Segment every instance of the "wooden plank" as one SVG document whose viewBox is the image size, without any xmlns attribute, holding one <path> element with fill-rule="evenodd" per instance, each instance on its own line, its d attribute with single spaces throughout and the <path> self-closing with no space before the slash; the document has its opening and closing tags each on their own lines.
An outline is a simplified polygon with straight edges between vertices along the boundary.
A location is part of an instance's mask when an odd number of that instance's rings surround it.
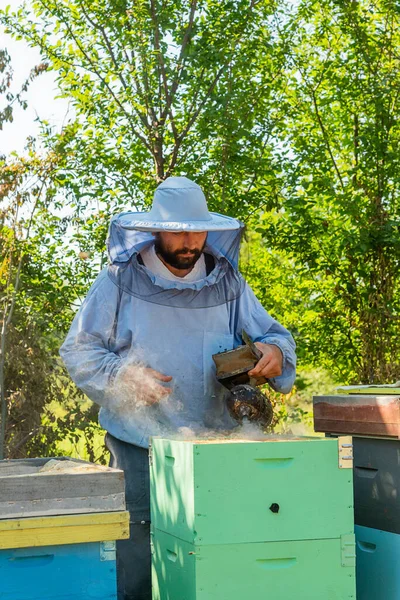
<svg viewBox="0 0 400 600">
<path fill-rule="evenodd" d="M 340 395 L 336 396 L 317 396 L 313 398 L 314 412 L 314 431 L 329 433 L 337 433 L 394 437 L 399 437 L 400 427 L 400 398 L 396 396 L 356 395 Z"/>
<path fill-rule="evenodd" d="M 61 473 L 44 475 L 42 476 L 34 474 L 28 475 L 10 476 L 6 478 L 6 481 L 2 482 L 0 477 L 0 502 L 14 501 L 18 499 L 26 501 L 31 501 L 41 499 L 57 499 L 65 497 L 72 497 L 71 491 L 74 497 L 105 496 L 111 493 L 118 493 L 124 491 L 124 476 L 122 471 L 114 471 L 116 472 L 82 473 L 65 474 Z"/>
<path fill-rule="evenodd" d="M 32 501 L 27 501 L 19 500 L 4 502 L 0 502 L 0 520 L 5 519 L 31 517 L 41 515 L 61 515 L 102 512 L 107 511 L 120 511 L 125 509 L 125 492 L 114 494 L 110 494 L 106 496 L 74 497 L 57 498 L 55 502 L 49 502 L 49 499 L 39 499 Z"/>
<path fill-rule="evenodd" d="M 51 515 L 76 513 L 113 511 L 125 509 L 125 488 L 123 471 L 74 459 L 62 458 L 57 462 L 61 464 L 66 461 L 83 468 L 75 470 L 54 470 L 40 471 L 51 459 L 47 458 L 33 459 L 0 461 L 0 519 L 27 516 Z"/>
<path fill-rule="evenodd" d="M 44 546 L 94 542 L 101 541 L 111 541 L 129 538 L 129 515 L 127 511 L 88 514 L 47 517 L 40 517 L 20 519 L 12 519 L 0 521 L 0 549 Z"/>
<path fill-rule="evenodd" d="M 18 519 L 12 519 L 0 521 L 0 533 L 7 531 L 14 531 L 44 528 L 50 527 L 59 527 L 57 528 L 86 525 L 99 525 L 124 522 L 128 513 L 127 511 L 121 511 L 117 512 L 107 512 L 96 514 L 82 514 L 70 516 L 68 515 L 63 515 L 52 517 L 38 517 Z"/>
<path fill-rule="evenodd" d="M 351 421 L 343 421 L 315 418 L 314 418 L 314 430 L 317 432 L 323 432 L 336 434 L 363 435 L 392 438 L 398 439 L 400 437 L 399 424 L 397 423 L 370 423 Z"/>
</svg>

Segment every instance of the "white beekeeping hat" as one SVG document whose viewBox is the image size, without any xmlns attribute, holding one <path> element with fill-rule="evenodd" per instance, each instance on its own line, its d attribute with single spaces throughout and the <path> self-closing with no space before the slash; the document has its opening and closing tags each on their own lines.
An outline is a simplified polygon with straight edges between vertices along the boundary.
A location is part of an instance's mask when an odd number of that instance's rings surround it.
<svg viewBox="0 0 400 600">
<path fill-rule="evenodd" d="M 141 231 L 212 231 L 235 230 L 241 227 L 239 221 L 231 217 L 209 212 L 204 194 L 201 187 L 186 177 L 169 177 L 157 187 L 154 195 L 152 209 L 148 212 L 128 212 L 120 216 L 120 225 L 127 229 L 133 229 Z"/>
</svg>

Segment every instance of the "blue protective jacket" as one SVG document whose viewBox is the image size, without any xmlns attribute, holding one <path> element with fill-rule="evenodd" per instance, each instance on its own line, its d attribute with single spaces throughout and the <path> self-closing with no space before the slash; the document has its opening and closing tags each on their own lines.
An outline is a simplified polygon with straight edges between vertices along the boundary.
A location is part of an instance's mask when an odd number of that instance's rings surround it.
<svg viewBox="0 0 400 600">
<path fill-rule="evenodd" d="M 151 273 L 137 259 L 141 249 L 154 241 L 151 234 L 129 229 L 125 213 L 112 220 L 108 243 L 111 264 L 99 274 L 75 318 L 60 353 L 73 380 L 92 400 L 100 405 L 100 424 L 116 438 L 147 448 L 150 435 L 173 435 L 182 428 L 188 428 L 200 434 L 209 429 L 232 429 L 237 425 L 230 417 L 225 402 L 227 391 L 216 379 L 212 354 L 240 346 L 243 342 L 241 336 L 243 328 L 253 340 L 277 345 L 283 353 L 283 374 L 268 381 L 275 390 L 288 394 L 295 380 L 295 343 L 290 333 L 267 313 L 237 270 L 241 231 L 209 232 L 205 251 L 214 255 L 215 267 L 204 280 L 190 283 L 168 280 Z M 138 405 L 129 390 L 118 385 L 118 375 L 126 364 L 147 366 L 173 377 L 171 395 L 160 403 L 150 406 Z"/>
</svg>

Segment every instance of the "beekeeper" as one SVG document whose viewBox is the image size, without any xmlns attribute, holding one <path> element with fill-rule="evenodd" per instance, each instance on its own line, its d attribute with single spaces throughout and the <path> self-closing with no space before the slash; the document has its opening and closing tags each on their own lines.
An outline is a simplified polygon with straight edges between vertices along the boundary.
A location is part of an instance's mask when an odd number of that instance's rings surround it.
<svg viewBox="0 0 400 600">
<path fill-rule="evenodd" d="M 157 186 L 150 212 L 125 212 L 111 219 L 108 241 L 109 265 L 98 276 L 76 316 L 60 353 L 73 380 L 92 400 L 100 405 L 99 422 L 107 432 L 106 442 L 111 454 L 111 465 L 125 470 L 127 508 L 131 516 L 131 539 L 117 543 L 118 600 L 151 600 L 149 531 L 150 519 L 148 444 L 150 436 L 191 432 L 198 435 L 214 430 L 229 430 L 236 426 L 227 409 L 225 401 L 227 390 L 217 381 L 212 355 L 242 345 L 241 333 L 244 329 L 264 354 L 251 374 L 266 377 L 275 390 L 286 393 L 291 390 L 295 377 L 295 344 L 289 332 L 266 312 L 238 271 L 238 260 L 243 224 L 234 218 L 209 212 L 204 194 L 198 185 L 185 177 L 170 177 Z"/>
</svg>

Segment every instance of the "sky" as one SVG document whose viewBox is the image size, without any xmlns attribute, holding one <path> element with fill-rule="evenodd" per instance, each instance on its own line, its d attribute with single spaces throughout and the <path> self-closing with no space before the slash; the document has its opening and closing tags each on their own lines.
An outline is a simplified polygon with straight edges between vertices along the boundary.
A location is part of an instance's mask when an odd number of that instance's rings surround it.
<svg viewBox="0 0 400 600">
<path fill-rule="evenodd" d="M 39 131 L 38 117 L 46 120 L 58 130 L 61 129 L 63 123 L 71 112 L 71 108 L 65 99 L 55 99 L 58 94 L 54 72 L 44 72 L 33 81 L 24 97 L 29 102 L 26 111 L 14 104 L 13 123 L 5 123 L 0 133 L 0 154 L 7 154 L 15 150 L 22 155 L 28 136 L 37 136 Z M 11 91 L 17 92 L 29 75 L 31 69 L 42 62 L 39 50 L 28 46 L 24 41 L 15 41 L 0 28 L 0 48 L 6 48 L 11 57 L 11 65 L 14 71 Z M 0 8 L 11 5 L 11 11 L 16 10 L 21 3 L 20 0 L 0 0 Z"/>
</svg>

